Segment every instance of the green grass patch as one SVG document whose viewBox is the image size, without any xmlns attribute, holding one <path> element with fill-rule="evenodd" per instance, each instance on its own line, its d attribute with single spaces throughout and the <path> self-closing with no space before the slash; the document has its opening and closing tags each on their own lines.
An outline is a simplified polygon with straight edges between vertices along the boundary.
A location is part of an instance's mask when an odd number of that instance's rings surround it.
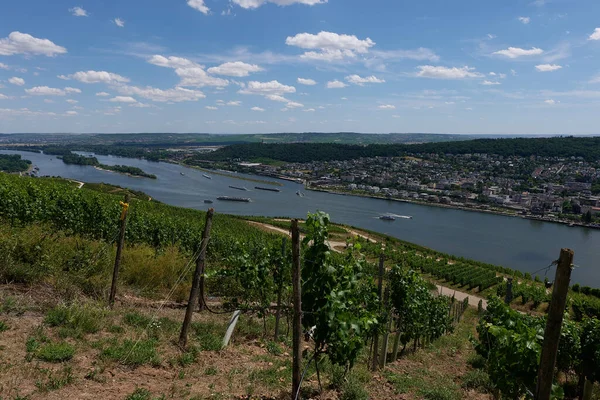
<svg viewBox="0 0 600 400">
<path fill-rule="evenodd" d="M 163 395 L 162 395 L 158 397 L 153 397 L 151 392 L 149 390 L 142 388 L 136 388 L 136 390 L 125 398 L 125 400 L 161 400 L 167 398 Z"/>
<path fill-rule="evenodd" d="M 194 339 L 197 345 L 203 351 L 220 351 L 222 348 L 222 339 L 226 331 L 226 327 L 224 324 L 220 324 L 208 322 L 200 323 L 202 322 L 194 322 L 191 326 L 194 333 Z"/>
<path fill-rule="evenodd" d="M 46 314 L 45 323 L 53 327 L 60 327 L 58 332 L 60 337 L 68 337 L 81 338 L 87 334 L 97 333 L 103 328 L 107 312 L 100 308 L 89 305 L 78 305 L 74 304 L 69 306 L 65 305 L 59 305 L 52 309 Z"/>
<path fill-rule="evenodd" d="M 9 327 L 4 321 L 0 321 L 0 333 L 8 330 L 9 328 Z"/>
<path fill-rule="evenodd" d="M 51 342 L 52 343 L 43 344 L 36 350 L 35 355 L 40 360 L 49 362 L 56 363 L 67 361 L 72 359 L 75 353 L 75 348 L 71 344 L 64 342 L 55 343 Z"/>
<path fill-rule="evenodd" d="M 109 341 L 108 347 L 104 348 L 101 353 L 102 358 L 116 361 L 122 364 L 135 367 L 147 364 L 150 364 L 156 366 L 160 365 L 160 359 L 156 349 L 157 343 L 156 339 L 141 340 L 137 342 L 127 339 L 121 342 L 120 342 L 115 339 Z"/>
<path fill-rule="evenodd" d="M 60 389 L 74 382 L 74 378 L 71 366 L 65 366 L 59 371 L 41 370 L 47 374 L 45 378 L 37 380 L 35 384 L 37 389 L 41 392 L 47 392 Z"/>
<path fill-rule="evenodd" d="M 465 374 L 462 379 L 462 387 L 466 389 L 473 389 L 479 392 L 484 393 L 490 393 L 494 390 L 494 386 L 490 379 L 489 375 L 485 371 L 481 370 L 473 370 Z"/>
</svg>

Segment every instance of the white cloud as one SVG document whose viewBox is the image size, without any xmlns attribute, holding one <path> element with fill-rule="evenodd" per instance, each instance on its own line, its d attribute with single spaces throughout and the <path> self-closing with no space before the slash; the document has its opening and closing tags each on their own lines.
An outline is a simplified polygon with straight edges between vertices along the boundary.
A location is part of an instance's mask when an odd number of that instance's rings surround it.
<svg viewBox="0 0 600 400">
<path fill-rule="evenodd" d="M 125 21 L 120 18 L 115 18 L 113 21 L 117 26 L 123 28 L 125 25 Z"/>
<path fill-rule="evenodd" d="M 187 89 L 180 87 L 164 90 L 148 86 L 144 87 L 126 86 L 124 85 L 116 88 L 122 95 L 136 96 L 158 102 L 174 102 L 195 101 L 207 97 L 200 91 Z"/>
<path fill-rule="evenodd" d="M 4 100 L 8 99 L 8 96 L 4 95 L 5 94 L 0 93 L 0 100 Z"/>
<path fill-rule="evenodd" d="M 535 67 L 538 71 L 543 72 L 550 72 L 558 70 L 563 68 L 562 66 L 554 64 L 541 64 L 543 65 L 538 65 Z"/>
<path fill-rule="evenodd" d="M 200 67 L 188 67 L 186 68 L 179 68 L 175 69 L 175 73 L 181 78 L 180 86 L 190 86 L 199 87 L 210 86 L 223 87 L 229 85 L 229 81 L 224 79 L 214 77 L 207 74 L 205 70 Z"/>
<path fill-rule="evenodd" d="M 346 76 L 346 81 L 360 86 L 364 86 L 364 84 L 371 83 L 385 83 L 385 80 L 381 79 L 378 78 L 374 76 L 364 77 L 365 78 L 358 76 L 360 75 L 349 75 L 351 76 Z"/>
<path fill-rule="evenodd" d="M 498 35 L 492 34 L 487 34 L 487 38 L 491 40 L 492 40 L 498 37 L 496 36 Z"/>
<path fill-rule="evenodd" d="M 228 62 L 215 67 L 210 68 L 206 71 L 211 74 L 238 77 L 247 77 L 251 73 L 259 72 L 264 70 L 260 66 L 253 64 L 249 64 L 239 61 L 234 62 Z"/>
<path fill-rule="evenodd" d="M 514 59 L 525 56 L 531 56 L 540 55 L 544 53 L 542 49 L 534 47 L 528 50 L 526 49 L 510 47 L 508 49 L 497 51 L 492 54 L 499 55 Z"/>
<path fill-rule="evenodd" d="M 138 101 L 132 97 L 128 96 L 117 96 L 109 100 L 110 102 L 127 103 L 135 103 Z"/>
<path fill-rule="evenodd" d="M 501 85 L 501 83 L 496 81 L 493 81 L 485 80 L 480 84 L 488 86 L 498 85 Z"/>
<path fill-rule="evenodd" d="M 284 97 L 280 95 L 277 95 L 271 94 L 264 96 L 271 101 L 282 102 L 286 103 L 290 101 Z"/>
<path fill-rule="evenodd" d="M 71 99 L 67 99 L 66 102 L 70 104 L 77 104 L 78 102 L 77 100 Z"/>
<path fill-rule="evenodd" d="M 218 110 L 218 107 L 210 106 L 206 106 L 205 108 L 209 110 Z"/>
<path fill-rule="evenodd" d="M 309 109 L 304 109 L 303 112 L 313 112 L 317 111 L 313 108 L 307 108 Z"/>
<path fill-rule="evenodd" d="M 57 88 L 51 88 L 47 86 L 37 86 L 39 87 L 34 87 L 29 89 L 25 89 L 25 92 L 30 95 L 37 96 L 64 96 L 68 93 L 65 90 Z"/>
<path fill-rule="evenodd" d="M 288 102 L 286 105 L 287 108 L 290 109 L 296 108 L 300 108 L 304 107 L 304 105 L 300 103 L 294 102 Z"/>
<path fill-rule="evenodd" d="M 418 66 L 419 72 L 417 72 L 416 76 L 421 77 L 439 79 L 457 79 L 478 78 L 483 77 L 483 74 L 476 72 L 474 68 L 466 66 L 460 68 L 454 67 L 450 68 L 441 66 L 433 66 L 427 65 L 425 66 Z"/>
<path fill-rule="evenodd" d="M 594 32 L 589 36 L 588 40 L 593 40 L 595 41 L 600 40 L 600 28 L 596 28 Z"/>
<path fill-rule="evenodd" d="M 245 9 L 255 9 L 267 3 L 272 3 L 281 6 L 288 6 L 294 4 L 302 4 L 311 6 L 319 4 L 324 4 L 328 2 L 328 0 L 232 0 L 233 3 L 236 4 Z"/>
<path fill-rule="evenodd" d="M 240 101 L 230 101 L 226 103 L 228 106 L 240 106 L 242 102 Z"/>
<path fill-rule="evenodd" d="M 54 100 L 48 99 L 44 99 L 44 103 L 51 104 L 55 103 Z"/>
<path fill-rule="evenodd" d="M 1 63 L 0 64 L 0 69 L 8 70 L 9 69 L 8 65 Z"/>
<path fill-rule="evenodd" d="M 105 71 L 95 71 L 92 70 L 88 71 L 80 71 L 70 75 L 66 76 L 63 75 L 57 76 L 61 79 L 66 80 L 73 79 L 79 81 L 83 83 L 92 84 L 96 83 L 115 84 L 128 83 L 130 80 L 127 78 L 117 74 Z"/>
<path fill-rule="evenodd" d="M 106 97 L 110 96 L 110 94 L 106 92 L 100 92 L 95 94 L 97 95 L 95 96 L 102 97 Z"/>
<path fill-rule="evenodd" d="M 556 101 L 552 99 L 547 99 L 549 100 L 546 100 L 543 102 L 549 105 L 554 105 L 558 103 Z"/>
<path fill-rule="evenodd" d="M 68 111 L 64 114 L 67 116 L 75 116 L 79 114 L 75 111 Z"/>
<path fill-rule="evenodd" d="M 210 9 L 204 4 L 204 0 L 188 0 L 187 3 L 189 6 L 197 10 L 206 15 L 208 15 L 210 11 Z"/>
<path fill-rule="evenodd" d="M 530 17 L 526 17 L 520 16 L 522 17 L 518 17 L 518 20 L 524 24 L 529 24 L 531 20 Z"/>
<path fill-rule="evenodd" d="M 251 109 L 252 111 L 263 112 L 266 110 L 260 107 L 252 107 Z"/>
<path fill-rule="evenodd" d="M 382 105 L 378 106 L 379 109 L 386 110 L 394 110 L 397 108 L 393 105 L 388 104 L 386 105 Z"/>
<path fill-rule="evenodd" d="M 0 55 L 7 56 L 18 54 L 45 55 L 45 56 L 52 57 L 61 54 L 67 53 L 67 49 L 58 45 L 47 39 L 42 39 L 36 38 L 30 35 L 16 31 L 11 33 L 10 33 L 8 37 L 0 39 Z"/>
<path fill-rule="evenodd" d="M 285 85 L 275 80 L 268 82 L 249 81 L 246 87 L 240 90 L 239 93 L 246 94 L 251 94 L 262 95 L 266 96 L 273 101 L 274 96 L 271 98 L 267 96 L 272 95 L 281 97 L 283 94 L 294 93 L 296 92 L 296 88 L 292 86 Z"/>
<path fill-rule="evenodd" d="M 171 57 L 166 57 L 159 55 L 154 55 L 149 59 L 147 61 L 148 63 L 162 67 L 171 68 L 199 67 L 202 67 L 194 62 L 185 58 L 170 56 Z"/>
<path fill-rule="evenodd" d="M 23 86 L 25 83 L 24 79 L 17 77 L 13 77 L 9 79 L 8 82 L 14 85 L 21 86 Z"/>
<path fill-rule="evenodd" d="M 64 89 L 66 93 L 70 94 L 75 93 L 80 94 L 82 91 L 79 89 L 77 88 L 67 87 Z"/>
<path fill-rule="evenodd" d="M 304 85 L 313 86 L 317 84 L 317 82 L 316 81 L 312 79 L 298 78 L 297 81 L 300 84 Z"/>
<path fill-rule="evenodd" d="M 426 48 L 419 48 L 415 50 L 389 50 L 385 51 L 379 50 L 373 50 L 369 53 L 378 58 L 388 61 L 395 61 L 405 59 L 420 61 L 427 61 L 436 62 L 440 60 L 440 57 L 431 50 Z"/>
<path fill-rule="evenodd" d="M 337 80 L 333 80 L 335 81 L 331 81 L 327 82 L 327 88 L 329 89 L 333 89 L 344 88 L 349 85 Z"/>
<path fill-rule="evenodd" d="M 68 10 L 68 11 L 72 13 L 73 16 L 80 17 L 88 17 L 89 15 L 87 11 L 81 7 L 74 7 Z"/>
<path fill-rule="evenodd" d="M 323 31 L 317 34 L 301 33 L 291 37 L 287 37 L 286 42 L 287 45 L 309 50 L 319 50 L 306 52 L 300 58 L 327 61 L 332 61 L 356 57 L 356 54 L 365 54 L 376 44 L 369 38 L 362 40 L 353 35 L 340 34 Z"/>
</svg>

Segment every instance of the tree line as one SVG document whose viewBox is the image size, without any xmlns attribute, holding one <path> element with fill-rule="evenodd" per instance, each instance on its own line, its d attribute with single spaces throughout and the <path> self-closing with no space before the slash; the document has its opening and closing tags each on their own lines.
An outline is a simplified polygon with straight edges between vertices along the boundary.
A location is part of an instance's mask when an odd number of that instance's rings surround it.
<svg viewBox="0 0 600 400">
<path fill-rule="evenodd" d="M 20 172 L 27 171 L 31 165 L 31 161 L 27 160 L 23 160 L 20 155 L 6 155 L 0 154 L 0 171 L 9 172 L 9 173 L 16 172 Z"/>
</svg>

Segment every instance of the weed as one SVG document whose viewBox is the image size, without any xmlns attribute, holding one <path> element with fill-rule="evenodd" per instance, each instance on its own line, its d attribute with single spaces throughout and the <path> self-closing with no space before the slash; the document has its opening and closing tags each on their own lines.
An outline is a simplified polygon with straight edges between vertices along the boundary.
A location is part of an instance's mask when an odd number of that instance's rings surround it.
<svg viewBox="0 0 600 400">
<path fill-rule="evenodd" d="M 263 369 L 254 369 L 249 375 L 249 379 L 250 383 L 256 382 L 265 385 L 270 388 L 276 389 L 280 389 L 286 386 L 290 381 L 291 376 L 290 373 L 291 367 L 290 360 L 276 360 L 273 365 Z"/>
<path fill-rule="evenodd" d="M 196 361 L 198 354 L 198 349 L 194 346 L 189 346 L 188 350 L 177 357 L 177 364 L 183 367 L 184 367 L 188 366 L 192 364 Z"/>
<path fill-rule="evenodd" d="M 0 313 L 9 314 L 13 314 L 22 315 L 25 311 L 23 307 L 19 305 L 14 297 L 9 296 L 5 298 L 4 298 L 1 304 L 0 305 Z"/>
<path fill-rule="evenodd" d="M 456 390 L 447 387 L 439 386 L 433 386 L 428 388 L 425 388 L 420 391 L 425 400 L 459 400 L 460 397 Z"/>
<path fill-rule="evenodd" d="M 484 393 L 488 393 L 492 392 L 494 388 L 493 384 L 490 379 L 489 375 L 485 371 L 479 370 L 470 371 L 463 376 L 463 380 L 462 387 L 466 389 L 474 389 L 480 392 Z"/>
<path fill-rule="evenodd" d="M 128 339 L 120 343 L 115 340 L 110 341 L 109 346 L 102 351 L 101 356 L 104 358 L 116 361 L 126 365 L 134 366 L 134 367 L 146 364 L 150 364 L 156 366 L 160 364 L 160 359 L 157 353 L 156 348 L 157 343 L 154 339 L 144 340 L 137 342 Z"/>
<path fill-rule="evenodd" d="M 72 359 L 75 353 L 75 348 L 67 342 L 63 342 L 61 343 L 48 343 L 39 347 L 35 353 L 36 357 L 44 361 L 56 363 L 59 362 L 63 362 Z"/>
<path fill-rule="evenodd" d="M 213 376 L 217 374 L 218 373 L 218 369 L 215 367 L 209 367 L 205 369 L 204 374 L 204 375 L 209 376 Z"/>
<path fill-rule="evenodd" d="M 50 310 L 45 317 L 45 322 L 49 325 L 55 327 L 60 327 L 59 334 L 62 337 L 69 337 L 80 338 L 87 334 L 97 333 L 102 328 L 107 312 L 101 309 L 87 304 L 82 306 L 73 304 L 72 306 L 60 305 Z"/>
<path fill-rule="evenodd" d="M 473 354 L 467 359 L 467 363 L 476 369 L 481 369 L 485 368 L 486 364 L 486 361 L 484 357 L 478 354 Z"/>
<path fill-rule="evenodd" d="M 129 312 L 124 315 L 123 319 L 124 323 L 130 326 L 138 328 L 145 329 L 151 324 L 152 318 L 137 312 Z"/>
<path fill-rule="evenodd" d="M 9 328 L 7 324 L 3 321 L 0 321 L 0 332 L 3 332 L 8 330 Z"/>
<path fill-rule="evenodd" d="M 342 387 L 342 391 L 341 395 L 340 400 L 368 400 L 369 396 L 368 392 L 364 389 L 364 385 L 356 379 L 351 375 L 346 383 Z"/>
<path fill-rule="evenodd" d="M 42 392 L 47 392 L 53 390 L 57 390 L 69 384 L 73 383 L 74 379 L 71 366 L 65 366 L 61 371 L 57 371 L 41 370 L 47 373 L 46 379 L 36 381 L 36 387 Z"/>
<path fill-rule="evenodd" d="M 281 355 L 283 352 L 280 346 L 275 342 L 271 341 L 267 341 L 266 346 L 267 350 L 269 353 L 274 355 L 277 356 Z"/>
<path fill-rule="evenodd" d="M 192 327 L 201 350 L 206 351 L 219 351 L 222 347 L 222 336 L 226 329 L 224 325 L 212 323 L 204 323 L 194 322 Z"/>
<path fill-rule="evenodd" d="M 106 378 L 100 374 L 104 373 L 104 369 L 103 368 L 99 369 L 98 368 L 94 368 L 94 369 L 90 371 L 86 374 L 84 378 L 88 380 L 92 380 L 92 381 L 100 383 L 104 383 L 106 382 Z"/>
<path fill-rule="evenodd" d="M 134 392 L 127 396 L 125 400 L 151 400 L 151 392 L 146 389 L 141 388 L 137 388 Z"/>
<path fill-rule="evenodd" d="M 112 325 L 107 329 L 109 333 L 120 334 L 124 333 L 125 329 L 123 327 L 116 325 Z"/>
</svg>

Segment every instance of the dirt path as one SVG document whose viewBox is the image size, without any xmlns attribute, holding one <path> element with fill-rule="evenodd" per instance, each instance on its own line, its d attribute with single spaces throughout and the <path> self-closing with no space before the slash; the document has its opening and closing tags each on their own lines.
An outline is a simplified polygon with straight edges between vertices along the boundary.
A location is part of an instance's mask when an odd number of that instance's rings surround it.
<svg viewBox="0 0 600 400">
<path fill-rule="evenodd" d="M 484 298 L 463 292 L 437 284 L 436 285 L 441 294 L 451 297 L 454 295 L 458 301 L 464 301 L 465 298 L 469 297 L 469 304 L 472 306 L 476 306 L 481 299 L 482 303 L 483 309 L 487 309 L 487 302 Z M 257 226 L 272 231 L 286 235 L 291 236 L 291 234 L 288 230 L 263 223 L 248 221 L 251 225 Z M 331 249 L 340 253 L 346 248 L 346 243 L 342 242 L 336 242 L 330 241 L 328 243 Z M 377 243 L 374 239 L 366 237 L 353 230 L 349 230 L 350 233 L 367 239 L 375 243 Z M 305 237 L 301 234 L 301 238 Z"/>
</svg>

